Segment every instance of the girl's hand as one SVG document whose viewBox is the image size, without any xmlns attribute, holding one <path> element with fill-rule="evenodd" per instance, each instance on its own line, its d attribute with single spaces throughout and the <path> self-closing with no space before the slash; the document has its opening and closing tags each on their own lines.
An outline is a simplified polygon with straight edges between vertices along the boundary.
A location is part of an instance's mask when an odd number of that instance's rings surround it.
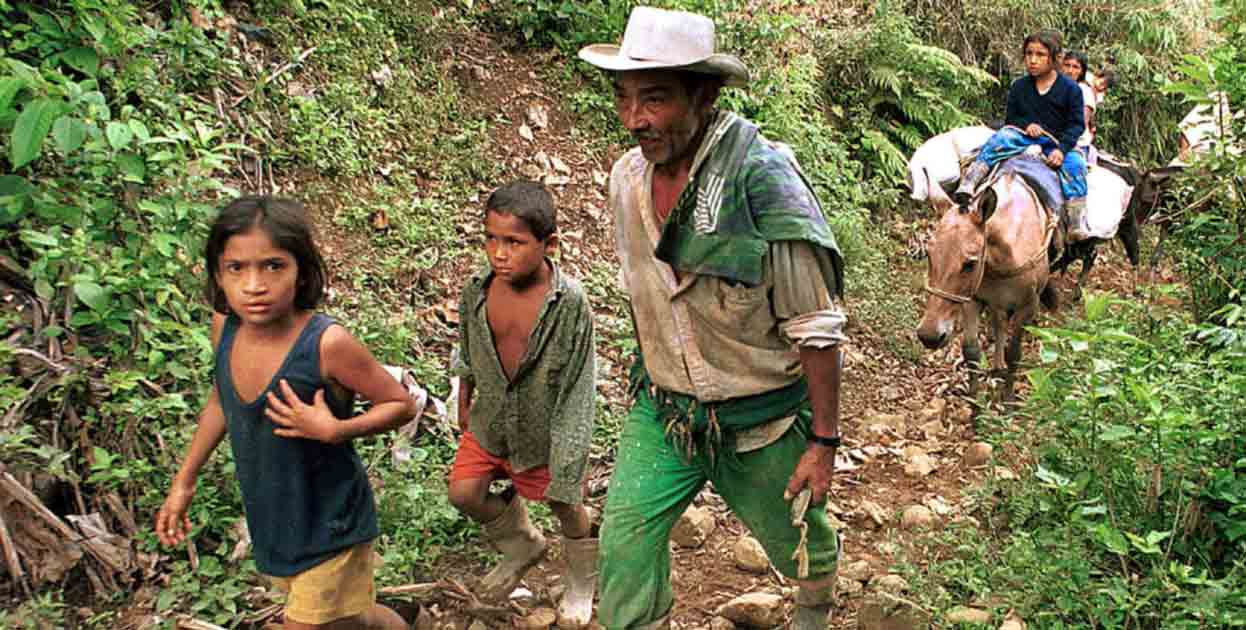
<svg viewBox="0 0 1246 630">
<path fill-rule="evenodd" d="M 1040 137 L 1043 133 L 1042 127 L 1037 123 L 1030 123 L 1025 130 L 1026 134 L 1031 137 L 1036 138 Z"/>
<path fill-rule="evenodd" d="M 179 485 L 175 482 L 156 516 L 155 523 L 155 532 L 159 540 L 166 546 L 174 546 L 183 542 L 192 529 L 187 512 L 194 495 L 194 488 L 186 488 Z"/>
<path fill-rule="evenodd" d="M 341 422 L 332 413 L 324 399 L 324 389 L 316 390 L 312 406 L 303 403 L 285 379 L 281 379 L 280 386 L 282 395 L 280 399 L 271 392 L 267 394 L 266 416 L 279 427 L 274 430 L 274 434 L 280 437 L 309 439 L 332 444 L 341 442 L 340 428 Z"/>
<path fill-rule="evenodd" d="M 1046 161 L 1048 166 L 1054 169 L 1058 169 L 1061 167 L 1065 157 L 1063 153 L 1060 149 L 1055 149 L 1047 156 Z"/>
</svg>

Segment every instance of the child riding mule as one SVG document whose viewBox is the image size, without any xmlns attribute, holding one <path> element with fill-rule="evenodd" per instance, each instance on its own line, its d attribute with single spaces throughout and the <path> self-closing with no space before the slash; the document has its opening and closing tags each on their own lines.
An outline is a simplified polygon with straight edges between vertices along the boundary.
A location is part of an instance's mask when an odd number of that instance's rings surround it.
<svg viewBox="0 0 1246 630">
<path fill-rule="evenodd" d="M 1047 251 L 1058 221 L 1044 209 L 1035 192 L 1011 169 L 1003 168 L 999 176 L 973 196 L 966 207 L 957 207 L 938 184 L 929 184 L 929 201 L 943 216 L 928 247 L 928 274 L 925 289 L 928 294 L 922 318 L 915 334 L 928 349 L 940 349 L 951 339 L 958 316 L 963 324 L 962 352 L 970 369 L 970 394 L 977 393 L 977 365 L 981 358 L 977 324 L 983 306 L 990 312 L 996 345 L 993 366 L 997 371 L 1006 365 L 1002 400 L 1012 401 L 1016 368 L 1019 361 L 1024 328 L 1035 315 L 1040 301 L 1054 309 L 1055 293 L 1048 285 L 1049 273 Z"/>
</svg>

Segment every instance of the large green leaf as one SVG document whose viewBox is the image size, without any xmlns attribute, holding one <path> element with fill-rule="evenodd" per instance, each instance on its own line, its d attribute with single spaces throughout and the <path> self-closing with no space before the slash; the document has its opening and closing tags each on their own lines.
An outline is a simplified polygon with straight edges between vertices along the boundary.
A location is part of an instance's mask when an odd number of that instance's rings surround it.
<svg viewBox="0 0 1246 630">
<path fill-rule="evenodd" d="M 20 168 L 37 158 L 40 153 L 44 140 L 51 130 L 53 122 L 61 110 L 61 103 L 55 99 L 43 98 L 28 102 L 17 118 L 10 140 L 10 160 L 13 169 Z"/>
<path fill-rule="evenodd" d="M 124 123 L 116 121 L 108 122 L 106 129 L 106 136 L 111 146 L 116 150 L 120 150 L 126 147 L 132 139 L 133 135 L 132 129 Z"/>
<path fill-rule="evenodd" d="M 68 153 L 80 147 L 86 139 L 87 133 L 86 125 L 79 119 L 66 115 L 57 119 L 53 126 L 52 135 L 58 149 L 63 153 Z"/>
<path fill-rule="evenodd" d="M 79 299 L 94 311 L 103 311 L 107 306 L 107 294 L 104 288 L 96 283 L 88 281 L 74 283 L 73 288 L 75 293 Z"/>
<path fill-rule="evenodd" d="M 16 95 L 27 83 L 24 79 L 17 77 L 5 77 L 0 80 L 0 114 L 8 109 L 12 103 Z"/>
<path fill-rule="evenodd" d="M 34 191 L 34 187 L 27 180 L 19 176 L 13 175 L 4 175 L 0 177 L 0 196 L 5 196 L 24 195 Z"/>
<path fill-rule="evenodd" d="M 89 76 L 94 77 L 98 71 L 99 63 L 99 57 L 97 53 L 93 48 L 85 47 L 78 47 L 67 50 L 61 54 L 61 59 L 73 68 Z"/>
</svg>

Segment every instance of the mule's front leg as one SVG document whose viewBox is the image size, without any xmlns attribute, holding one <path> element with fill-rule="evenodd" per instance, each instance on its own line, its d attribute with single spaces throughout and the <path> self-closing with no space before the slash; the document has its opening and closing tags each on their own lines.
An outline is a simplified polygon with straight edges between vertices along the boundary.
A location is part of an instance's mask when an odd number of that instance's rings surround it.
<svg viewBox="0 0 1246 630">
<path fill-rule="evenodd" d="M 981 361 L 982 355 L 978 331 L 980 312 L 980 305 L 975 301 L 970 301 L 962 307 L 963 334 L 962 345 L 962 353 L 968 373 L 969 387 L 969 394 L 970 398 L 976 398 L 981 370 Z"/>
<path fill-rule="evenodd" d="M 1097 252 L 1094 244 L 1088 246 L 1088 251 L 1082 257 L 1082 268 L 1077 280 L 1077 283 L 1074 292 L 1074 301 L 1081 301 L 1083 296 L 1083 288 L 1087 280 L 1097 258 Z"/>
<path fill-rule="evenodd" d="M 1015 401 L 1014 387 L 1016 371 L 1021 359 L 1022 343 L 1026 325 L 1032 320 L 1037 310 L 1037 300 L 1031 300 L 1027 305 L 1015 311 L 1009 319 L 1007 348 L 1004 358 L 1006 365 L 1004 384 L 1001 396 L 1003 402 L 1010 403 Z M 998 343 L 1000 348 L 1004 347 L 1002 338 Z"/>
</svg>

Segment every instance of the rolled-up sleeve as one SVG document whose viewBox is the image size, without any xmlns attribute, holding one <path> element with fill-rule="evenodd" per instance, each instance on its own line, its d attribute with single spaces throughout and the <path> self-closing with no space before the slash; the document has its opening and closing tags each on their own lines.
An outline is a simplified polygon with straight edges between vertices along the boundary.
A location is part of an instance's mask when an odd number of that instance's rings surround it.
<svg viewBox="0 0 1246 630">
<path fill-rule="evenodd" d="M 784 338 L 798 348 L 825 348 L 838 345 L 847 341 L 844 331 L 847 319 L 832 297 L 837 292 L 835 271 L 831 253 L 825 249 L 803 241 L 780 241 L 771 243 L 769 252 L 773 286 L 772 302 L 780 333 Z"/>
</svg>

